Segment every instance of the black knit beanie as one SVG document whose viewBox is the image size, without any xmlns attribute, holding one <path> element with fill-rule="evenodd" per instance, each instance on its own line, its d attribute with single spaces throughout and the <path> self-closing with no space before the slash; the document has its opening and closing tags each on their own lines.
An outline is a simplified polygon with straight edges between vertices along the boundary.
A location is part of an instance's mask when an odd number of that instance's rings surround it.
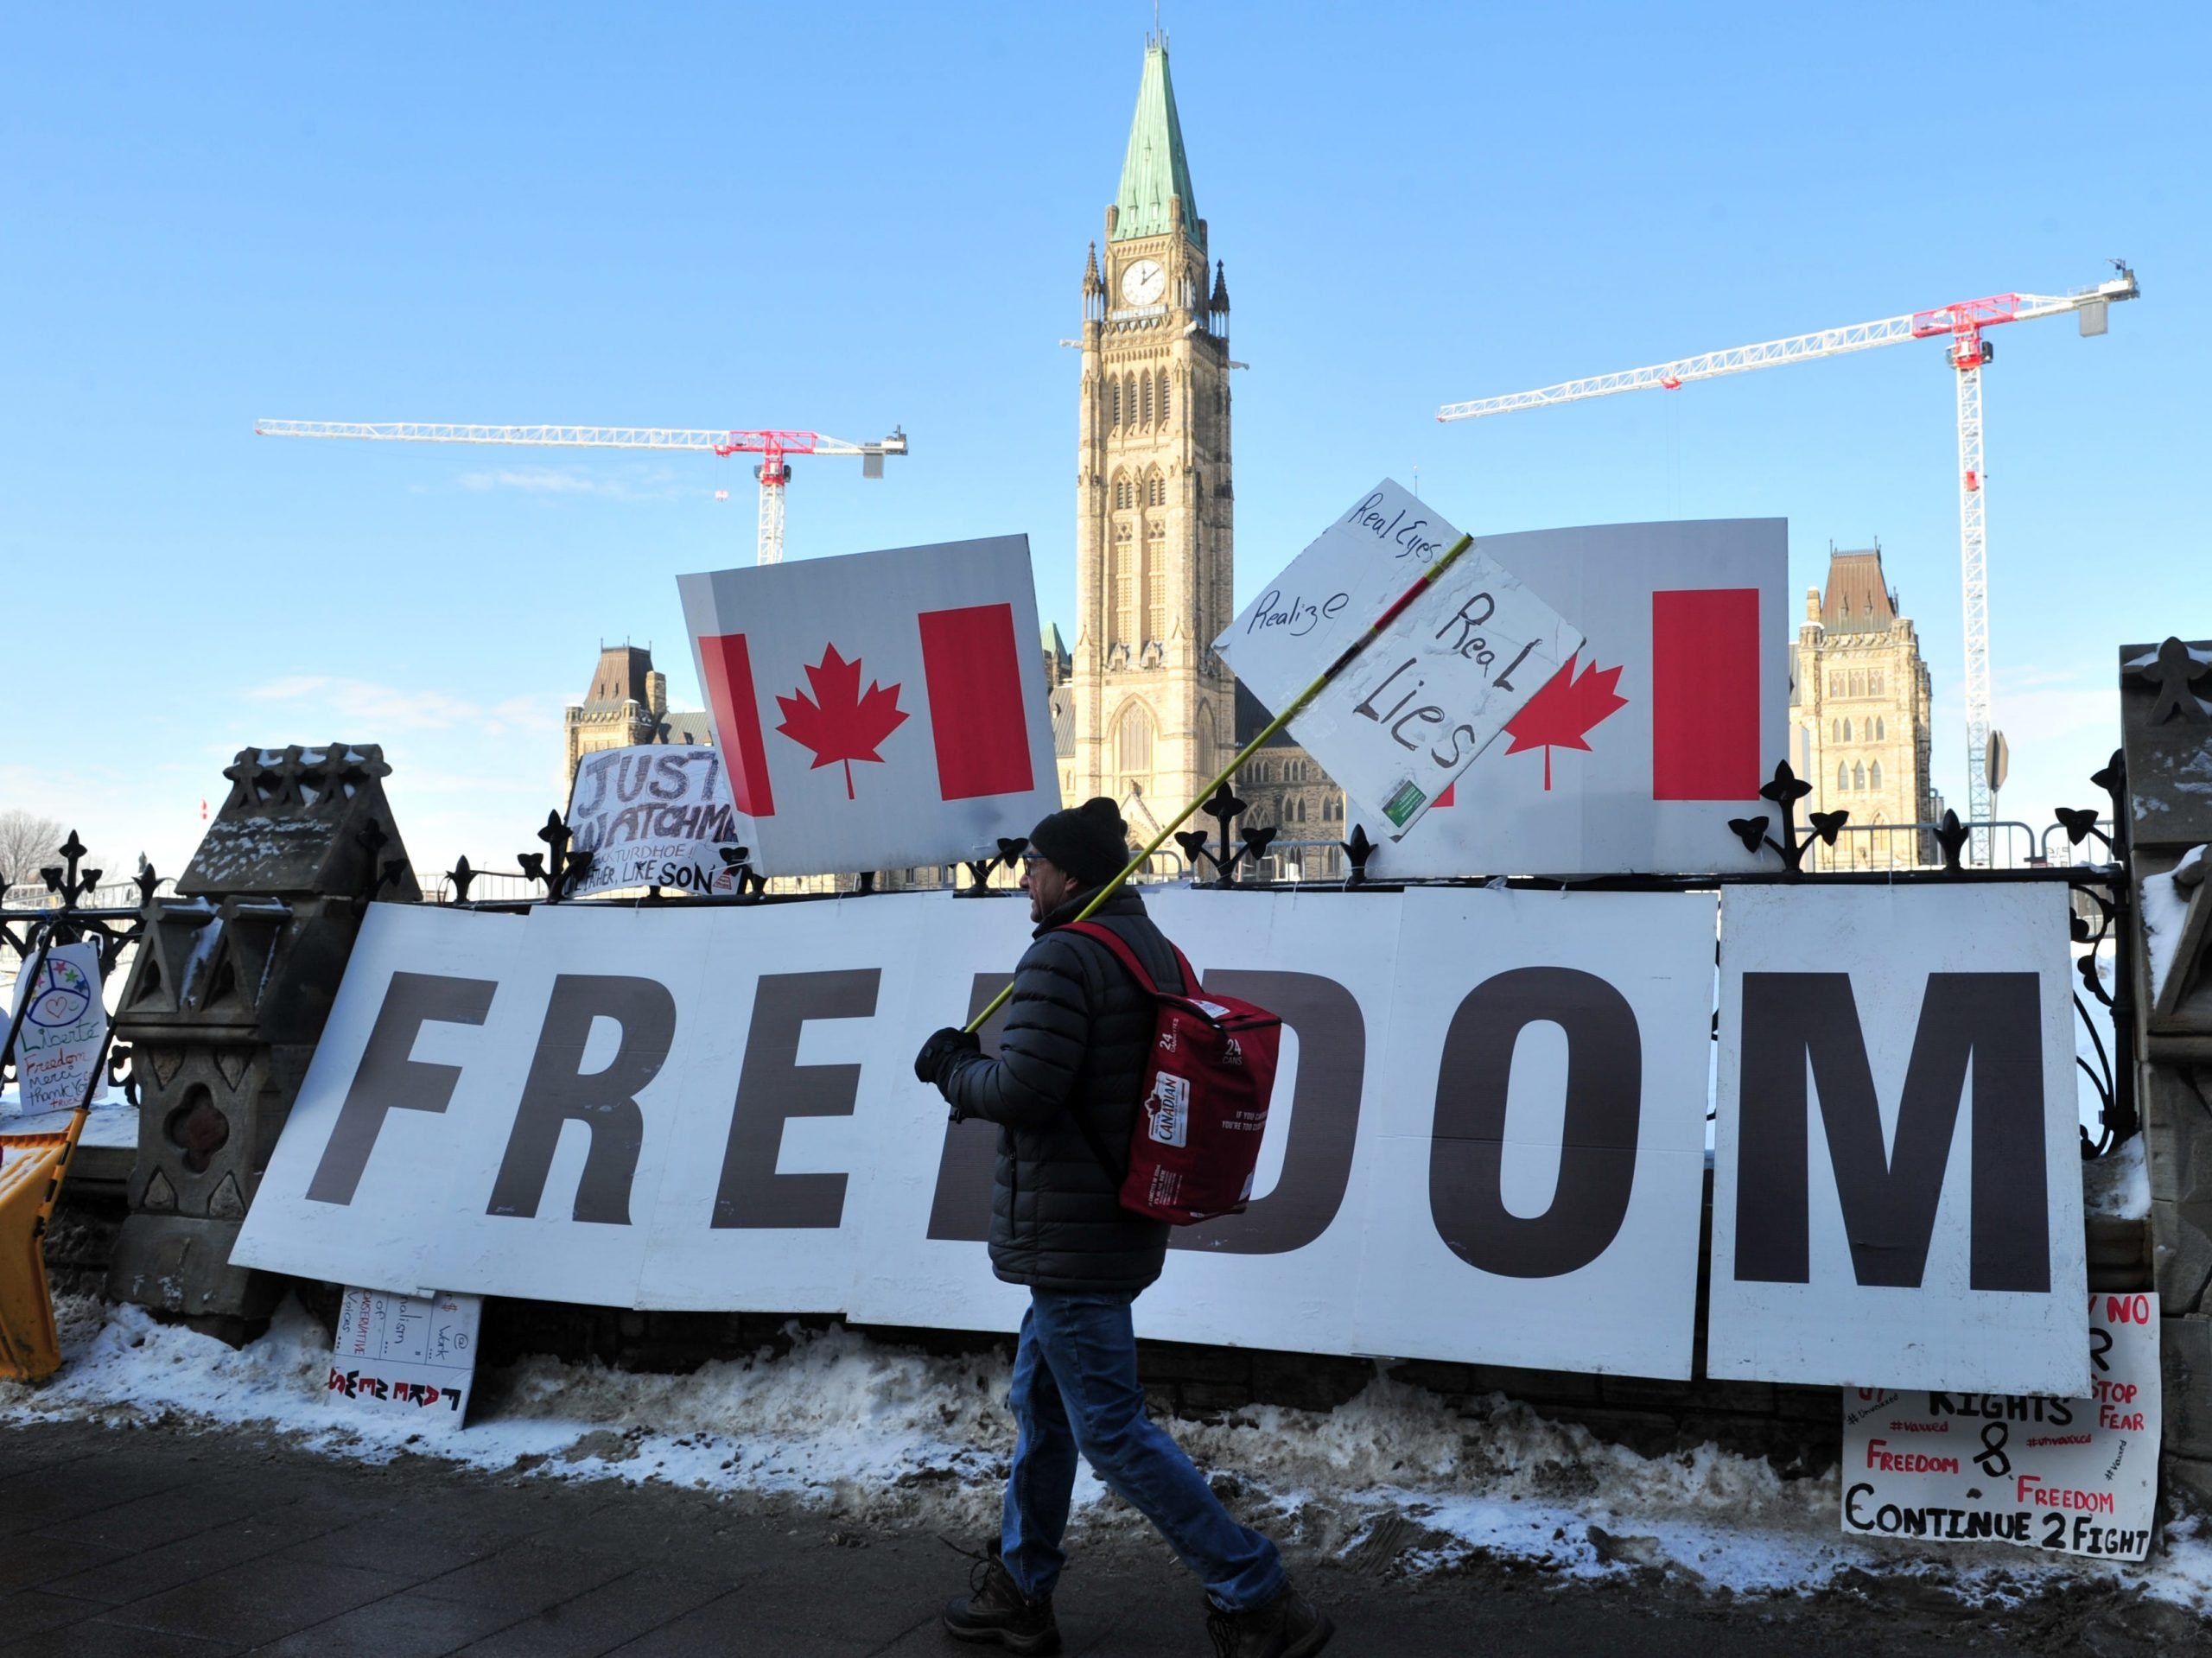
<svg viewBox="0 0 2212 1658">
<path fill-rule="evenodd" d="M 1128 829 L 1116 804 L 1108 797 L 1096 797 L 1078 806 L 1050 814 L 1039 822 L 1030 835 L 1029 848 L 1087 887 L 1101 886 L 1120 872 L 1128 861 Z"/>
</svg>

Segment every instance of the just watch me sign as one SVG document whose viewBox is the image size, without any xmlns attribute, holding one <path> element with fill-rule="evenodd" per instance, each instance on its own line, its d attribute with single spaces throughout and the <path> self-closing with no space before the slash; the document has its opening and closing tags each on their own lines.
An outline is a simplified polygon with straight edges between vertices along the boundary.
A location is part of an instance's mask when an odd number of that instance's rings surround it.
<svg viewBox="0 0 2212 1658">
<path fill-rule="evenodd" d="M 1136 1304 L 1141 1333 L 1178 1340 L 1678 1377 L 1690 1374 L 1710 1108 L 1713 1220 L 1710 1372 L 1763 1379 L 2078 1395 L 2088 1386 L 2063 888 L 2020 885 L 1637 894 L 1437 888 L 1342 895 L 1151 890 L 1147 902 L 1211 987 L 1273 1008 L 1287 1021 L 1282 1066 L 1249 1210 L 1177 1233 L 1166 1276 Z M 629 1307 L 832 1312 L 885 1324 L 1011 1330 L 1026 1293 L 994 1279 L 984 1250 L 995 1128 L 950 1124 L 910 1069 L 917 1034 L 967 1017 L 1001 986 L 1029 931 L 1020 904 L 916 894 L 683 911 L 548 905 L 522 916 L 372 905 L 313 1065 L 245 1222 L 233 1262 L 372 1287 L 442 1289 Z"/>
</svg>

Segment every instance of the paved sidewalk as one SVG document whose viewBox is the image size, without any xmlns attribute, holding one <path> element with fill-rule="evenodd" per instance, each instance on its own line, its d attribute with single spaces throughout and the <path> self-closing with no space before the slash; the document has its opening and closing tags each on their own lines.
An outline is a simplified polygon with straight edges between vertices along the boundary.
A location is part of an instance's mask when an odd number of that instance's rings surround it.
<svg viewBox="0 0 2212 1658">
<path fill-rule="evenodd" d="M 247 1651 L 406 1658 L 462 1651 L 479 1658 L 624 1654 L 626 1658 L 899 1658 L 965 1652 L 937 1628 L 936 1607 L 964 1585 L 966 1564 L 926 1534 L 847 1531 L 823 1510 L 757 1508 L 673 1488 L 484 1476 L 415 1457 L 380 1468 L 301 1453 L 252 1433 L 57 1425 L 0 1429 L 0 1648 L 10 1653 L 195 1658 Z M 2030 1609 L 2001 1629 L 1939 1596 L 1906 1585 L 1802 1603 L 1731 1603 L 1654 1581 L 1564 1589 L 1488 1566 L 1446 1578 L 1405 1582 L 1332 1562 L 1293 1562 L 1303 1585 L 1338 1617 L 1332 1658 L 1602 1654 L 1607 1658 L 1733 1658 L 1839 1649 L 1847 1642 L 1897 1658 L 1964 1650 L 2151 1653 L 2176 1633 L 2116 1603 Z M 1160 1547 L 1079 1545 L 1058 1607 L 1069 1652 L 1109 1658 L 1201 1658 L 1209 1651 L 1196 1588 Z"/>
</svg>

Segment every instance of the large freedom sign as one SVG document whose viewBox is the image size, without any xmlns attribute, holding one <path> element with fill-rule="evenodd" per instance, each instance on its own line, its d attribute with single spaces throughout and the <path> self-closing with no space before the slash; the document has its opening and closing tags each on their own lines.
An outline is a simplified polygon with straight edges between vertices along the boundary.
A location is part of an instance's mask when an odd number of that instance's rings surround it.
<svg viewBox="0 0 2212 1658">
<path fill-rule="evenodd" d="M 547 906 L 522 918 L 373 905 L 311 1069 L 232 1255 L 235 1262 L 388 1289 L 441 1288 L 626 1306 L 842 1312 L 864 1322 L 1010 1330 L 1027 1294 L 993 1278 L 986 1254 L 994 1128 L 957 1124 L 910 1069 L 918 1038 L 988 1001 L 1027 940 L 1021 905 L 931 895 L 881 895 L 836 902 L 652 912 Z M 1160 891 L 1147 899 L 1210 983 L 1284 1014 L 1285 1057 L 1250 1210 L 1179 1233 L 1166 1277 L 1136 1305 L 1146 1335 L 1319 1352 L 1371 1352 L 1673 1377 L 1690 1373 L 1708 1062 L 1714 901 L 1711 895 L 1536 895 L 1460 889 L 1336 898 Z"/>
<path fill-rule="evenodd" d="M 1709 1364 L 1712 1375 L 1919 1389 L 1971 1388 L 2069 1397 L 2089 1393 L 2066 892 L 2040 885 L 1729 889 L 1724 899 Z"/>
</svg>

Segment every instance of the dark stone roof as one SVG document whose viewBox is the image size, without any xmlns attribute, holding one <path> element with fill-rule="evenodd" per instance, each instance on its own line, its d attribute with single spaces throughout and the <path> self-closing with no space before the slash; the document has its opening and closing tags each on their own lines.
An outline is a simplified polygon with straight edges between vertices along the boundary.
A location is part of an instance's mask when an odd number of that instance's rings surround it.
<svg viewBox="0 0 2212 1658">
<path fill-rule="evenodd" d="M 585 707 L 619 707 L 624 701 L 634 701 L 644 706 L 647 702 L 645 676 L 653 670 L 650 649 L 626 645 L 601 648 L 590 690 L 585 701 Z"/>
<path fill-rule="evenodd" d="M 1235 717 L 1236 741 L 1240 748 L 1267 726 L 1274 717 L 1273 714 L 1240 679 L 1236 685 Z M 1298 746 L 1287 727 L 1268 739 L 1263 748 L 1294 747 Z"/>
<path fill-rule="evenodd" d="M 1060 686 L 1053 689 L 1047 694 L 1054 755 L 1060 759 L 1071 759 L 1075 752 L 1075 723 L 1073 686 Z"/>
<path fill-rule="evenodd" d="M 1830 633 L 1885 632 L 1897 618 L 1896 594 L 1886 587 L 1879 548 L 1867 550 L 1832 551 L 1830 569 L 1822 601 L 1821 621 Z"/>
</svg>

